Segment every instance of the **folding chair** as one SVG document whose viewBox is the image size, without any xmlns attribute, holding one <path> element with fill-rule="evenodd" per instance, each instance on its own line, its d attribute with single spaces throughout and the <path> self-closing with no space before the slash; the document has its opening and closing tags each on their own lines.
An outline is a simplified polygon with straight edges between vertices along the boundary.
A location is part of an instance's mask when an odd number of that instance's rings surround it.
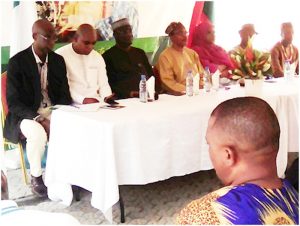
<svg viewBox="0 0 300 226">
<path fill-rule="evenodd" d="M 1 103 L 2 101 L 1 110 L 1 114 L 2 132 L 3 132 L 4 125 L 5 119 L 7 115 L 8 111 L 8 107 L 6 97 L 6 88 L 7 76 L 7 72 L 4 72 L 1 76 Z M 21 167 L 23 175 L 23 178 L 26 185 L 28 184 L 28 178 L 25 164 L 24 151 L 24 150 L 22 145 L 20 141 L 18 144 L 14 144 L 10 142 L 3 137 L 4 151 L 8 150 L 12 148 L 18 148 L 20 153 L 20 157 Z"/>
</svg>

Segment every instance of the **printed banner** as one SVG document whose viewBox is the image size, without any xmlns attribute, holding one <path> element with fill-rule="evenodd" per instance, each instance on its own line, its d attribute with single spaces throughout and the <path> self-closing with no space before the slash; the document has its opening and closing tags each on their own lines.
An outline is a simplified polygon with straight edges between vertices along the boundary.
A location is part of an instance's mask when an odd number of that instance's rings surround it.
<svg viewBox="0 0 300 226">
<path fill-rule="evenodd" d="M 117 20 L 125 17 L 129 19 L 132 26 L 134 38 L 155 37 L 165 35 L 164 31 L 171 21 L 180 21 L 185 25 L 187 30 L 188 30 L 194 7 L 195 1 L 170 1 L 165 1 L 67 1 L 63 2 L 53 1 L 41 1 L 36 3 L 37 7 L 37 13 L 39 18 L 45 18 L 52 22 L 56 28 L 59 36 L 58 42 L 69 42 L 80 24 L 87 23 L 91 24 L 97 29 L 99 41 L 108 40 L 113 39 L 113 33 L 111 29 L 111 23 Z"/>
<path fill-rule="evenodd" d="M 31 1 L 27 2 L 21 1 L 14 2 L 14 17 L 12 25 L 13 30 L 10 47 L 2 47 L 2 71 L 5 71 L 9 57 L 26 48 L 33 42 L 31 31 L 32 25 L 36 19 L 46 19 L 53 23 L 58 34 L 58 40 L 55 49 L 71 41 L 79 25 L 84 23 L 88 23 L 94 26 L 98 34 L 98 41 L 94 48 L 100 53 L 102 53 L 114 45 L 111 23 L 124 17 L 128 18 L 132 26 L 134 38 L 133 46 L 143 49 L 149 56 L 150 63 L 155 64 L 158 54 L 170 43 L 165 33 L 166 27 L 173 21 L 180 22 L 185 25 L 186 29 L 190 30 L 190 24 L 195 4 L 195 0 L 183 1 L 177 1 L 165 0 L 163 1 L 39 1 L 35 2 Z M 198 14 L 202 12 L 195 11 Z"/>
</svg>

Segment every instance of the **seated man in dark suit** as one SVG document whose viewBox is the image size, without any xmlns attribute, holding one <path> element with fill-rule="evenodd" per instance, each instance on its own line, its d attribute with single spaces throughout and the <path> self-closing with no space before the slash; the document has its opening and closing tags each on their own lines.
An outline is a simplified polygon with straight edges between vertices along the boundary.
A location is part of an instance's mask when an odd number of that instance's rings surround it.
<svg viewBox="0 0 300 226">
<path fill-rule="evenodd" d="M 121 99 L 139 96 L 139 82 L 141 78 L 141 74 L 144 74 L 148 78 L 153 75 L 152 68 L 145 53 L 142 49 L 136 48 L 131 46 L 133 38 L 132 29 L 129 23 L 127 18 L 125 18 L 112 23 L 113 34 L 116 41 L 116 45 L 106 51 L 103 55 L 106 65 L 107 74 L 110 86 L 115 94 L 116 93 L 118 99 Z"/>
<path fill-rule="evenodd" d="M 25 137 L 28 160 L 30 165 L 32 192 L 40 197 L 47 196 L 47 190 L 42 178 L 41 159 L 44 153 L 46 143 L 49 136 L 51 107 L 52 105 L 61 104 L 71 104 L 71 98 L 66 73 L 66 67 L 63 57 L 53 52 L 52 49 L 57 39 L 54 28 L 49 21 L 41 19 L 36 21 L 33 25 L 32 30 L 33 44 L 28 48 L 18 53 L 9 60 L 7 75 L 7 92 L 8 114 L 6 118 L 4 129 L 4 137 L 14 143 L 18 143 L 21 132 Z"/>
</svg>

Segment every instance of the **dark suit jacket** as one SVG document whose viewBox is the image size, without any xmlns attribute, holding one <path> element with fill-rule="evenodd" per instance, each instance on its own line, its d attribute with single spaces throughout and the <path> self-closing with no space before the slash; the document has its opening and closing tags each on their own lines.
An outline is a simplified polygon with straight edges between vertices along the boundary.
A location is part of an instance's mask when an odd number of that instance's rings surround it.
<svg viewBox="0 0 300 226">
<path fill-rule="evenodd" d="M 40 103 L 42 98 L 40 76 L 38 72 L 38 68 L 32 51 L 32 46 L 18 53 L 9 60 L 7 74 L 7 92 L 6 90 L 7 97 L 8 109 L 9 111 L 6 119 L 3 133 L 4 137 L 14 143 L 18 143 L 20 132 L 20 124 L 23 119 L 32 119 L 38 115 L 37 111 L 40 106 Z M 47 76 L 48 84 L 48 95 L 53 105 L 60 104 L 64 104 L 66 105 L 71 104 L 72 100 L 70 95 L 68 81 L 66 75 L 66 66 L 63 57 L 51 51 L 48 54 L 48 72 Z"/>
<path fill-rule="evenodd" d="M 131 47 L 129 51 L 125 51 L 119 48 L 115 45 L 104 53 L 103 57 L 105 61 L 107 74 L 109 83 L 111 88 L 113 92 L 117 95 L 118 99 L 129 98 L 130 91 L 139 91 L 139 83 L 141 79 L 141 74 L 144 74 L 148 78 L 152 76 L 153 74 L 152 68 L 148 61 L 146 54 L 142 49 Z"/>
</svg>

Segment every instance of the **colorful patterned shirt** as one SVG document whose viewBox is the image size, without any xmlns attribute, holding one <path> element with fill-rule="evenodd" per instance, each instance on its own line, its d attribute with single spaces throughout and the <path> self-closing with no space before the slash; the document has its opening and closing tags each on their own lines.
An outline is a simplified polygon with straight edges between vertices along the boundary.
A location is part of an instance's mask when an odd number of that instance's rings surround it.
<svg viewBox="0 0 300 226">
<path fill-rule="evenodd" d="M 203 224 L 207 225 L 214 224 L 236 224 L 240 225 L 245 224 L 286 224 L 299 224 L 299 199 L 297 191 L 291 186 L 287 180 L 283 180 L 283 186 L 279 189 L 266 189 L 254 184 L 247 184 L 236 186 L 228 186 L 220 189 L 192 202 L 185 208 L 181 212 L 177 218 L 177 224 Z"/>
<path fill-rule="evenodd" d="M 282 42 L 278 42 L 272 49 L 271 51 L 271 55 L 272 67 L 274 77 L 280 77 L 284 76 L 284 70 L 283 68 L 285 60 L 289 60 L 291 64 L 292 64 L 296 74 L 299 74 L 299 55 L 297 47 L 291 44 L 290 44 L 286 47 L 285 47 L 280 43 Z"/>
</svg>

